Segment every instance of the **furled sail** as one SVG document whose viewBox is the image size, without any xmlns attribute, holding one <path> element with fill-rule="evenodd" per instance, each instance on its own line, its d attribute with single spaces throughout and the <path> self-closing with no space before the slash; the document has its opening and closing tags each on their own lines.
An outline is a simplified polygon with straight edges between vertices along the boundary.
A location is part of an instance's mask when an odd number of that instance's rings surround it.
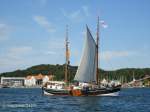
<svg viewBox="0 0 150 112">
<path fill-rule="evenodd" d="M 86 27 L 86 36 L 85 43 L 82 56 L 80 64 L 78 67 L 78 69 L 75 76 L 74 80 L 81 82 L 95 82 L 96 80 L 96 60 L 97 62 L 96 57 L 96 45 L 95 41 L 92 36 L 88 27 Z"/>
</svg>

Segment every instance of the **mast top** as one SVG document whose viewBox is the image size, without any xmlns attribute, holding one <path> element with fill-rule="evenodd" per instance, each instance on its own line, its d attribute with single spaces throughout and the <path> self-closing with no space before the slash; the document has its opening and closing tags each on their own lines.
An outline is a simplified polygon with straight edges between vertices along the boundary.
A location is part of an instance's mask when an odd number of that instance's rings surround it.
<svg viewBox="0 0 150 112">
<path fill-rule="evenodd" d="M 68 42 L 68 25 L 66 25 L 66 42 Z"/>
<path fill-rule="evenodd" d="M 97 18 L 97 46 L 99 46 L 99 15 Z"/>
</svg>

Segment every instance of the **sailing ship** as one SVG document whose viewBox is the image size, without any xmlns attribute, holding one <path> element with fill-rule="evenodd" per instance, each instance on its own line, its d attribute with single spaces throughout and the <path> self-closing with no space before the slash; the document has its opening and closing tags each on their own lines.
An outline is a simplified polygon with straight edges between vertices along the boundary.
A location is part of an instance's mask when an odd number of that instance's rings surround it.
<svg viewBox="0 0 150 112">
<path fill-rule="evenodd" d="M 75 83 L 70 83 L 67 85 L 68 82 L 67 77 L 69 61 L 68 50 L 68 35 L 66 36 L 66 57 L 65 74 L 65 81 L 51 81 L 47 82 L 43 88 L 44 94 L 49 95 L 61 95 L 80 96 L 95 96 L 108 95 L 113 94 L 120 91 L 121 85 L 122 84 L 117 84 L 113 83 L 103 84 L 99 82 L 98 63 L 98 58 L 99 32 L 99 19 L 98 17 L 97 32 L 97 36 L 96 43 L 87 25 L 86 26 L 86 35 L 83 52 L 82 57 L 75 76 L 74 79 L 77 82 Z M 67 34 L 68 34 L 68 30 L 67 31 L 66 35 Z"/>
</svg>

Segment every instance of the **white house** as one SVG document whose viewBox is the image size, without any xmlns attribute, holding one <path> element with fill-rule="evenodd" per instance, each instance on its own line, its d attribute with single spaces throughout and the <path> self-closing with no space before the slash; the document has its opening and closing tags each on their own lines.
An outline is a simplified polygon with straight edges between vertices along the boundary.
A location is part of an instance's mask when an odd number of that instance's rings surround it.
<svg viewBox="0 0 150 112">
<path fill-rule="evenodd" d="M 27 76 L 25 79 L 25 84 L 23 85 L 28 86 L 42 86 L 40 85 L 44 84 L 49 81 L 53 79 L 54 76 L 52 75 L 47 75 L 37 74 L 39 75 L 31 76 Z"/>
<path fill-rule="evenodd" d="M 27 76 L 27 78 L 26 78 L 24 83 L 26 87 L 27 86 L 35 86 L 36 84 L 36 80 L 34 76 Z"/>
<path fill-rule="evenodd" d="M 49 81 L 49 78 L 46 74 L 43 78 L 43 84 L 44 84 Z"/>
</svg>

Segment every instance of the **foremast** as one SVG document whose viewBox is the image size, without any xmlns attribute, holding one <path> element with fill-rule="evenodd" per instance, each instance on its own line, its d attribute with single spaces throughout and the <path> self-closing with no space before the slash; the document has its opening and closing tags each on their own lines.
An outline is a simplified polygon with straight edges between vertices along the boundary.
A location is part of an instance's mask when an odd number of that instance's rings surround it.
<svg viewBox="0 0 150 112">
<path fill-rule="evenodd" d="M 65 59 L 66 57 L 65 62 L 66 60 L 65 65 L 65 81 L 67 84 L 68 80 L 68 68 L 70 63 L 69 58 L 70 58 L 69 47 L 68 34 L 68 25 L 66 25 L 66 33 L 65 46 L 65 57 L 66 55 Z"/>
</svg>

